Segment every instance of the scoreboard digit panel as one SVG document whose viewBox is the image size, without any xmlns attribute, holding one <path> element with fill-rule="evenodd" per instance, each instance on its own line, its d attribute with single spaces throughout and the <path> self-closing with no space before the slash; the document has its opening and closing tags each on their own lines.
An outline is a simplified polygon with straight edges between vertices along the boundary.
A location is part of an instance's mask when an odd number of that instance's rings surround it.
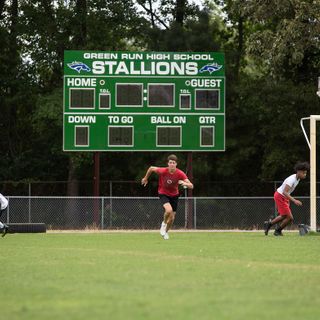
<svg viewBox="0 0 320 320">
<path fill-rule="evenodd" d="M 214 52 L 187 53 L 155 52 L 113 52 L 81 51 L 65 51 L 64 67 L 63 136 L 63 150 L 68 151 L 220 151 L 225 151 L 225 97 L 224 54 Z"/>
<path fill-rule="evenodd" d="M 116 88 L 116 92 L 115 96 L 116 100 L 116 107 L 143 107 L 143 84 L 131 83 L 116 83 L 115 88 Z"/>
<path fill-rule="evenodd" d="M 162 84 L 153 83 L 149 83 L 148 86 L 148 107 L 174 107 L 175 105 L 174 97 L 175 95 L 175 84 L 168 83 Z"/>
</svg>

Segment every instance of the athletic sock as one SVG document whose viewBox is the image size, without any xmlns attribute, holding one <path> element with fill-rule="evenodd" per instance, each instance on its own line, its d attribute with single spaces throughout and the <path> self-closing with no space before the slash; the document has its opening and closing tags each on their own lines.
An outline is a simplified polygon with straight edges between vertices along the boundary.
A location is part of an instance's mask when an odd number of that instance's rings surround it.
<svg viewBox="0 0 320 320">
<path fill-rule="evenodd" d="M 0 224 L 0 229 L 4 228 L 4 225 L 1 221 Z"/>
</svg>

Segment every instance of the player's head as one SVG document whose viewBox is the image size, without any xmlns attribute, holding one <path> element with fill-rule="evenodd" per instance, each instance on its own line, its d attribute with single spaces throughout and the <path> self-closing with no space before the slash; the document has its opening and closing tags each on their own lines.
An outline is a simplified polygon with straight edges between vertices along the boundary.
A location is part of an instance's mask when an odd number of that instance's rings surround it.
<svg viewBox="0 0 320 320">
<path fill-rule="evenodd" d="M 167 159 L 168 161 L 168 165 L 169 169 L 175 169 L 177 165 L 178 159 L 176 155 L 172 154 L 170 155 L 169 155 Z"/>
<path fill-rule="evenodd" d="M 308 162 L 299 162 L 295 165 L 294 169 L 299 179 L 305 179 L 307 175 L 308 170 L 310 169 L 310 166 Z"/>
</svg>

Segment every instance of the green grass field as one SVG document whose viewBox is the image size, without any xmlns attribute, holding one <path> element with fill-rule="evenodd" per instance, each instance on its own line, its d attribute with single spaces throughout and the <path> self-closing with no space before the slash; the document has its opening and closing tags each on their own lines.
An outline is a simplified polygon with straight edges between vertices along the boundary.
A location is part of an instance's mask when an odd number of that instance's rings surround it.
<svg viewBox="0 0 320 320">
<path fill-rule="evenodd" d="M 287 234 L 283 237 L 265 236 L 261 233 L 204 233 L 172 232 L 170 241 L 164 241 L 158 233 L 124 233 L 24 234 L 10 234 L 1 239 L 0 319 L 42 319 L 162 319 L 250 319 L 319 319 L 320 293 L 320 237 L 314 236 L 301 237 L 296 233 Z"/>
</svg>

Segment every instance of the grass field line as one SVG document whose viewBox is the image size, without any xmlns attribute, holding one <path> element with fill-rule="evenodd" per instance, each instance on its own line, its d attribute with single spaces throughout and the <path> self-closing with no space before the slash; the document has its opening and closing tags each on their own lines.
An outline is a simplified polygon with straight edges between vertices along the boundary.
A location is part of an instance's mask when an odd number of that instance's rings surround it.
<svg viewBox="0 0 320 320">
<path fill-rule="evenodd" d="M 194 263 L 203 264 L 204 262 L 218 264 L 236 264 L 243 265 L 248 268 L 253 267 L 266 267 L 283 269 L 300 270 L 309 270 L 320 271 L 320 265 L 308 264 L 293 264 L 277 262 L 261 261 L 255 261 L 247 259 L 238 259 L 222 258 L 215 259 L 215 257 L 203 257 L 200 255 L 205 253 L 199 248 L 199 255 L 192 256 L 182 255 L 174 255 L 161 252 L 153 253 L 141 252 L 137 250 L 134 251 L 130 250 L 122 250 L 91 248 L 67 247 L 47 247 L 46 250 L 79 252 L 88 252 L 100 254 L 106 254 L 116 256 L 131 256 L 144 258 L 148 258 L 161 261 L 165 260 L 172 261 L 172 260 L 186 262 L 190 262 Z M 37 250 L 39 248 L 36 246 L 24 246 L 23 249 L 33 249 Z"/>
</svg>

